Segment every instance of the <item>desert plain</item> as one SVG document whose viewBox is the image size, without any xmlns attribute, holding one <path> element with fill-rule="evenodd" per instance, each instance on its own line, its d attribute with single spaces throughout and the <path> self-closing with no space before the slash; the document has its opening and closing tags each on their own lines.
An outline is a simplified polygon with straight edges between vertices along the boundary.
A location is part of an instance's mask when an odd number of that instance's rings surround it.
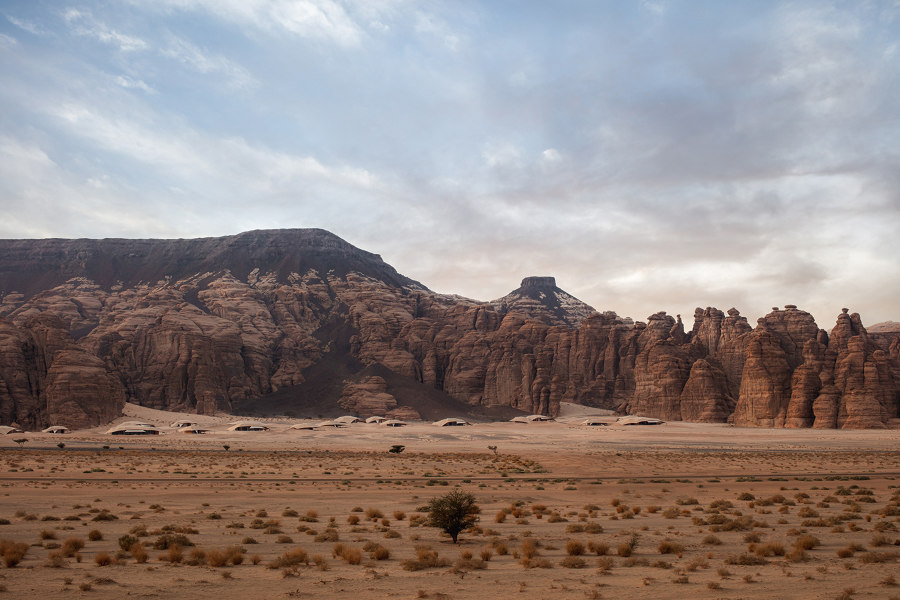
<svg viewBox="0 0 900 600">
<path fill-rule="evenodd" d="M 395 429 L 360 423 L 330 431 L 291 431 L 290 420 L 270 419 L 267 432 L 225 432 L 230 416 L 193 417 L 212 431 L 203 435 L 109 436 L 100 428 L 59 435 L 28 433 L 0 438 L 0 594 L 15 598 L 436 598 L 452 599 L 515 598 L 825 598 L 900 598 L 900 455 L 898 430 L 759 429 L 679 422 L 645 426 L 583 426 L 575 410 L 555 423 L 489 423 L 443 428 L 422 422 Z M 427 525 L 428 502 L 457 488 L 472 494 L 481 510 L 477 525 L 461 534 L 457 545 L 439 529 Z M 149 420 L 163 427 L 183 415 L 127 405 L 125 419 Z"/>
</svg>

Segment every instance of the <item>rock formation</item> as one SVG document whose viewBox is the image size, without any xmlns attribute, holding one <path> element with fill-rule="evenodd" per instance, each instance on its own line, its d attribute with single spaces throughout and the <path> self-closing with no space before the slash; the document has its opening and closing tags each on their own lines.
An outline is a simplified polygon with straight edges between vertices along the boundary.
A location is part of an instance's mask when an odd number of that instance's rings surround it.
<svg viewBox="0 0 900 600">
<path fill-rule="evenodd" d="M 746 427 L 890 427 L 900 415 L 900 331 L 867 332 L 859 316 L 844 310 L 830 334 L 818 328 L 810 315 L 792 305 L 772 311 L 752 327 L 736 309 L 697 308 L 692 329 L 686 332 L 681 317 L 658 313 L 641 322 L 597 311 L 556 287 L 553 277 L 528 277 L 512 294 L 488 303 L 438 294 L 396 272 L 379 258 L 321 230 L 254 231 L 230 237 L 193 240 L 0 240 L 0 421 L 34 428 L 57 421 L 75 428 L 103 423 L 117 415 L 126 400 L 151 407 L 205 413 L 230 410 L 290 414 L 394 414 L 402 418 L 452 416 L 463 410 L 501 416 L 517 411 L 556 414 L 562 401 L 674 420 L 727 422 Z"/>
</svg>

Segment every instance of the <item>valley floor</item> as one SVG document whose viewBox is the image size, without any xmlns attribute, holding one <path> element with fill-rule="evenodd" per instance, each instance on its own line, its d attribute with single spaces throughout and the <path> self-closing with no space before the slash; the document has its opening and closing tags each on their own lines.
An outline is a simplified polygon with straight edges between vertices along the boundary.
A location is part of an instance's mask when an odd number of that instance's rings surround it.
<svg viewBox="0 0 900 600">
<path fill-rule="evenodd" d="M 897 564 L 900 550 L 900 452 L 897 431 L 759 430 L 679 423 L 647 428 L 583 427 L 568 423 L 517 426 L 501 422 L 447 430 L 419 424 L 399 431 L 358 427 L 332 432 L 277 431 L 263 434 L 164 435 L 154 439 L 116 439 L 93 431 L 55 437 L 30 434 L 22 449 L 8 439 L 0 440 L 0 548 L 7 566 L 0 568 L 0 584 L 10 597 L 161 598 L 229 599 L 248 598 L 558 598 L 900 598 Z M 482 512 L 477 529 L 463 533 L 456 546 L 438 530 L 424 525 L 420 507 L 457 486 L 475 495 Z M 400 455 L 386 451 L 396 443 L 407 447 Z"/>
</svg>

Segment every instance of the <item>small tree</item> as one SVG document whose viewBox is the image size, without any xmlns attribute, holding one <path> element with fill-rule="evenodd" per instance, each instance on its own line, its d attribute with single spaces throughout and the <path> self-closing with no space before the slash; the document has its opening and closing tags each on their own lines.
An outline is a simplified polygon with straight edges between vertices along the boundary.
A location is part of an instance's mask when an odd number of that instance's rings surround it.
<svg viewBox="0 0 900 600">
<path fill-rule="evenodd" d="M 428 525 L 439 528 L 450 535 L 454 544 L 457 543 L 458 534 L 478 522 L 480 509 L 477 505 L 473 495 L 459 490 L 454 490 L 443 496 L 432 499 L 429 503 L 429 512 Z"/>
<path fill-rule="evenodd" d="M 402 445 L 393 445 L 389 450 L 390 453 L 395 453 L 397 454 L 402 453 L 406 446 Z"/>
<path fill-rule="evenodd" d="M 230 445 L 226 444 L 222 446 L 226 452 L 230 449 Z"/>
<path fill-rule="evenodd" d="M 21 447 L 22 447 L 24 443 L 28 442 L 28 439 L 26 438 L 21 438 L 19 439 L 14 439 L 13 441 Z"/>
<path fill-rule="evenodd" d="M 65 443 L 61 442 L 60 441 L 57 445 L 58 448 L 62 450 L 63 449 L 65 448 Z"/>
</svg>

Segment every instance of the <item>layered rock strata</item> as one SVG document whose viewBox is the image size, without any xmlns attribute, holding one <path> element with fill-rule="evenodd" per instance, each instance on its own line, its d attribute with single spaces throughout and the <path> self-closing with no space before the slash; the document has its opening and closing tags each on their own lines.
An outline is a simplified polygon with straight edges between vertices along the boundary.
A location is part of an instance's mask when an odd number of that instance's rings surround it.
<svg viewBox="0 0 900 600">
<path fill-rule="evenodd" d="M 859 316 L 844 309 L 830 333 L 818 328 L 811 315 L 792 305 L 773 310 L 752 327 L 736 309 L 697 308 L 692 329 L 686 332 L 680 317 L 658 312 L 642 322 L 598 312 L 556 287 L 552 277 L 527 278 L 508 296 L 489 303 L 436 294 L 367 253 L 320 229 L 258 232 L 200 240 L 0 240 L 0 421 L 34 427 L 60 421 L 72 428 L 100 424 L 118 415 L 125 400 L 152 407 L 208 414 L 267 403 L 301 414 L 314 403 L 318 411 L 417 415 L 415 385 L 475 409 L 503 408 L 554 415 L 563 401 L 672 420 L 727 422 L 742 426 L 882 428 L 900 416 L 900 332 L 867 333 Z M 392 377 L 372 376 L 371 368 L 381 368 Z M 414 387 L 397 386 L 397 377 Z"/>
</svg>

